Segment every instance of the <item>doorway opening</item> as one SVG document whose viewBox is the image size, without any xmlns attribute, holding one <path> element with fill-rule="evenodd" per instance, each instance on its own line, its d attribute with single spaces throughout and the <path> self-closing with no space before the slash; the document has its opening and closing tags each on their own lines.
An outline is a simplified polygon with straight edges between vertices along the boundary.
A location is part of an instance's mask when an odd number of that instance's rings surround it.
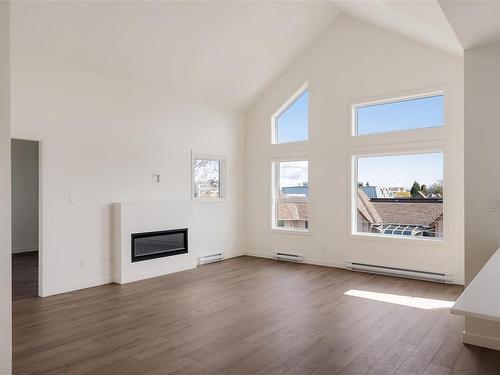
<svg viewBox="0 0 500 375">
<path fill-rule="evenodd" d="M 39 296 L 39 235 L 40 231 L 39 214 L 39 171 L 40 167 L 39 158 L 39 141 L 11 139 L 11 153 L 12 223 L 12 297 L 13 301 L 28 298 Z"/>
</svg>

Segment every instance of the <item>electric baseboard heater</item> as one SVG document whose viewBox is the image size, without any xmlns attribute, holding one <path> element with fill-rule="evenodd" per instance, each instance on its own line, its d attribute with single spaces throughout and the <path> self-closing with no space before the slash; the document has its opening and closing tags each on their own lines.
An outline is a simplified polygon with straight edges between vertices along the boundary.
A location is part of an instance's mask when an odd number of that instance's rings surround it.
<svg viewBox="0 0 500 375">
<path fill-rule="evenodd" d="M 353 262 L 346 262 L 346 268 L 350 270 L 355 271 L 371 273 L 409 278 L 432 281 L 447 283 L 451 283 L 451 277 L 443 273 L 416 270 L 392 267 L 361 263 Z"/>
<path fill-rule="evenodd" d="M 224 258 L 223 253 L 216 253 L 218 254 L 214 254 L 205 256 L 198 257 L 198 264 L 200 265 L 222 261 Z"/>
<path fill-rule="evenodd" d="M 304 261 L 304 257 L 300 255 L 287 253 L 277 252 L 275 254 L 274 252 L 273 258 L 280 261 L 286 261 L 300 263 Z"/>
</svg>

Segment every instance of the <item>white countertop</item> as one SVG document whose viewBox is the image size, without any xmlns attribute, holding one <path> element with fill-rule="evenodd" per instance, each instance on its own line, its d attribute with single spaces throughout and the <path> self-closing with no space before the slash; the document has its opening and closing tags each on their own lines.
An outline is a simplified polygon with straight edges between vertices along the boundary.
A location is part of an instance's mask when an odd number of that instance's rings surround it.
<svg viewBox="0 0 500 375">
<path fill-rule="evenodd" d="M 495 321 L 500 321 L 500 248 L 499 248 L 467 287 L 451 309 L 453 314 L 480 318 Z"/>
</svg>

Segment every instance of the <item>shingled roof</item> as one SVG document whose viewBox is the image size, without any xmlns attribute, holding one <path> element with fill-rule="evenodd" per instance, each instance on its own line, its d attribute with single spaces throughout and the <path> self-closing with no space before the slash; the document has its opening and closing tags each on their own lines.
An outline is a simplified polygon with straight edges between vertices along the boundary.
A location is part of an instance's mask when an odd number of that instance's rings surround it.
<svg viewBox="0 0 500 375">
<path fill-rule="evenodd" d="M 277 211 L 278 220 L 308 220 L 308 216 L 309 211 L 308 206 L 309 204 L 305 198 L 299 197 L 294 197 L 287 200 L 278 202 L 277 207 L 278 213 Z"/>
<path fill-rule="evenodd" d="M 372 223 L 390 223 L 412 225 L 418 225 L 429 226 L 441 216 L 443 215 L 443 204 L 442 200 L 424 200 L 420 199 L 416 200 L 410 199 L 369 199 L 361 189 L 358 189 L 358 210 Z"/>
</svg>

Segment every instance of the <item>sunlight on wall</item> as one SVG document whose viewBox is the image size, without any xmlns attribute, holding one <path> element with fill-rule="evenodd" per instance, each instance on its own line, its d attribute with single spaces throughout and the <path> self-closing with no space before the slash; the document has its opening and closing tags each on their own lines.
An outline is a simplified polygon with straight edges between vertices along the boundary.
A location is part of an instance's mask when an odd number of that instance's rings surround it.
<svg viewBox="0 0 500 375">
<path fill-rule="evenodd" d="M 346 295 L 363 298 L 384 302 L 417 308 L 429 310 L 450 308 L 454 305 L 455 301 L 451 301 L 432 299 L 408 296 L 382 293 L 368 291 L 356 290 L 350 290 L 344 293 Z"/>
</svg>

